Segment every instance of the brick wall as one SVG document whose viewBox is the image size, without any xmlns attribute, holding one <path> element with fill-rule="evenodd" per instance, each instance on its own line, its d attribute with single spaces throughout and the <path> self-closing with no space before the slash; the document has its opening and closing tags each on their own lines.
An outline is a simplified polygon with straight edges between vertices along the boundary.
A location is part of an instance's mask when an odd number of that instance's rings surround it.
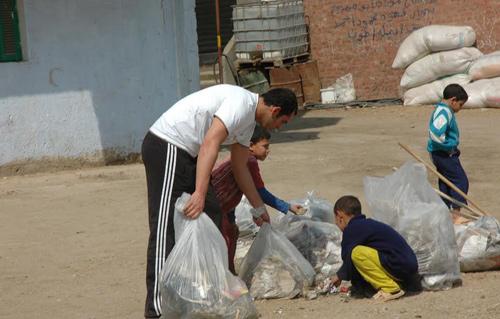
<svg viewBox="0 0 500 319">
<path fill-rule="evenodd" d="M 310 37 L 312 57 L 318 61 L 320 76 L 323 87 L 330 85 L 337 78 L 347 73 L 352 73 L 358 99 L 371 99 L 395 97 L 399 95 L 399 82 L 403 71 L 390 68 L 400 43 L 415 29 L 432 24 L 471 25 L 477 33 L 477 46 L 484 54 L 500 49 L 500 0 L 304 0 L 305 10 L 310 27 Z"/>
</svg>

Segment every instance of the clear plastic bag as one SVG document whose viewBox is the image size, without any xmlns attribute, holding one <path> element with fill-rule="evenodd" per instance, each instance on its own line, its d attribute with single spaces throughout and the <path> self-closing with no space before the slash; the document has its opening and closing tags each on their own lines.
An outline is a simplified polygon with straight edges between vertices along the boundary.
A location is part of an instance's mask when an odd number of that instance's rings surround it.
<svg viewBox="0 0 500 319">
<path fill-rule="evenodd" d="M 334 216 L 333 209 L 334 205 L 327 200 L 316 197 L 314 191 L 309 191 L 305 199 L 293 200 L 289 203 L 300 205 L 307 210 L 303 216 L 311 218 L 312 220 L 326 222 L 330 223 L 334 223 Z"/>
<path fill-rule="evenodd" d="M 309 262 L 313 267 L 316 273 L 314 282 L 316 286 L 323 283 L 325 279 L 335 275 L 342 264 L 341 250 L 342 232 L 337 226 L 330 223 L 315 221 L 303 216 L 287 216 L 281 220 L 278 230 L 283 233 Z"/>
<path fill-rule="evenodd" d="M 492 270 L 500 268 L 500 223 L 493 216 L 484 216 L 479 219 L 469 223 L 465 226 L 460 225 L 456 227 L 456 237 L 459 254 L 460 269 L 464 272 Z"/>
<path fill-rule="evenodd" d="M 228 256 L 226 244 L 220 232 L 207 215 L 203 213 L 196 219 L 192 220 L 185 217 L 182 211 L 190 196 L 185 193 L 176 201 L 175 208 L 174 223 L 176 243 L 165 263 L 161 275 L 160 282 L 162 317 L 170 319 L 232 318 L 257 318 L 258 314 L 252 299 L 245 284 L 228 270 Z"/>
<path fill-rule="evenodd" d="M 251 247 L 242 263 L 239 275 L 250 288 L 251 295 L 256 299 L 281 298 L 293 298 L 301 294 L 304 288 L 311 286 L 315 275 L 314 270 L 310 264 L 301 254 L 297 249 L 284 235 L 277 231 L 269 224 L 265 223 L 260 229 Z"/>
<path fill-rule="evenodd" d="M 432 188 L 428 181 L 425 166 L 412 162 L 407 162 L 394 173 L 383 178 L 377 177 L 364 177 L 364 189 L 367 202 L 374 218 L 391 226 L 401 234 L 412 248 L 417 256 L 419 272 L 423 276 L 422 285 L 425 289 L 431 290 L 448 289 L 461 282 L 457 248 L 454 230 L 449 211 L 445 204 Z"/>
<path fill-rule="evenodd" d="M 259 230 L 259 226 L 256 225 L 253 220 L 253 217 L 250 211 L 251 211 L 252 207 L 247 198 L 243 196 L 240 202 L 235 209 L 236 224 L 237 224 L 239 231 L 239 237 L 252 236 L 256 234 Z"/>
</svg>

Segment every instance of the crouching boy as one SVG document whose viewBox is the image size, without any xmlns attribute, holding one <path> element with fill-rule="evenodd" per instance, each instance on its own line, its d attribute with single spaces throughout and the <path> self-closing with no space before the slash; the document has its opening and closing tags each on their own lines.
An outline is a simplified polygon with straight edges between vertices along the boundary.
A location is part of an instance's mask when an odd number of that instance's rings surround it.
<svg viewBox="0 0 500 319">
<path fill-rule="evenodd" d="M 334 213 L 337 226 L 343 231 L 343 237 L 341 245 L 343 264 L 336 276 L 332 277 L 332 282 L 338 286 L 342 280 L 351 280 L 352 291 L 365 296 L 370 295 L 374 300 L 385 301 L 399 298 L 405 294 L 403 288 L 409 286 L 413 287 L 418 276 L 418 268 L 417 259 L 412 249 L 401 235 L 388 225 L 369 218 L 362 214 L 360 201 L 355 196 L 343 196 L 334 204 Z"/>
</svg>

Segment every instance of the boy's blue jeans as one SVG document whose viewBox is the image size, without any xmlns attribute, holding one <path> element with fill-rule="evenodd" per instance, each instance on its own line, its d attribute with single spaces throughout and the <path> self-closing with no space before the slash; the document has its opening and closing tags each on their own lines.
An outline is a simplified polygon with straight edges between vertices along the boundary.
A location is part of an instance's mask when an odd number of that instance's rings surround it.
<svg viewBox="0 0 500 319">
<path fill-rule="evenodd" d="M 460 152 L 458 150 L 452 154 L 442 151 L 436 151 L 430 153 L 433 162 L 436 167 L 437 171 L 447 178 L 451 182 L 467 195 L 469 186 L 469 182 L 466 174 L 459 160 Z M 467 204 L 467 200 L 439 179 L 439 187 L 440 191 L 461 202 Z M 449 208 L 458 208 L 458 206 L 443 198 L 443 200 Z"/>
</svg>

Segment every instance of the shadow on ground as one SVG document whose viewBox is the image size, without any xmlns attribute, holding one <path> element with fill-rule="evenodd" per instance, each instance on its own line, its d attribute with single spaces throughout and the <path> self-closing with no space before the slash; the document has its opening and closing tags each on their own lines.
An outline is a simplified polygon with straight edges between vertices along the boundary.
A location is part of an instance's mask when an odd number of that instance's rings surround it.
<svg viewBox="0 0 500 319">
<path fill-rule="evenodd" d="M 319 130 L 311 130 L 313 129 L 336 125 L 342 118 L 338 117 L 304 117 L 305 112 L 300 112 L 291 122 L 284 126 L 278 131 L 270 133 L 272 134 L 271 143 L 281 143 L 285 142 L 309 140 L 319 139 Z"/>
</svg>

